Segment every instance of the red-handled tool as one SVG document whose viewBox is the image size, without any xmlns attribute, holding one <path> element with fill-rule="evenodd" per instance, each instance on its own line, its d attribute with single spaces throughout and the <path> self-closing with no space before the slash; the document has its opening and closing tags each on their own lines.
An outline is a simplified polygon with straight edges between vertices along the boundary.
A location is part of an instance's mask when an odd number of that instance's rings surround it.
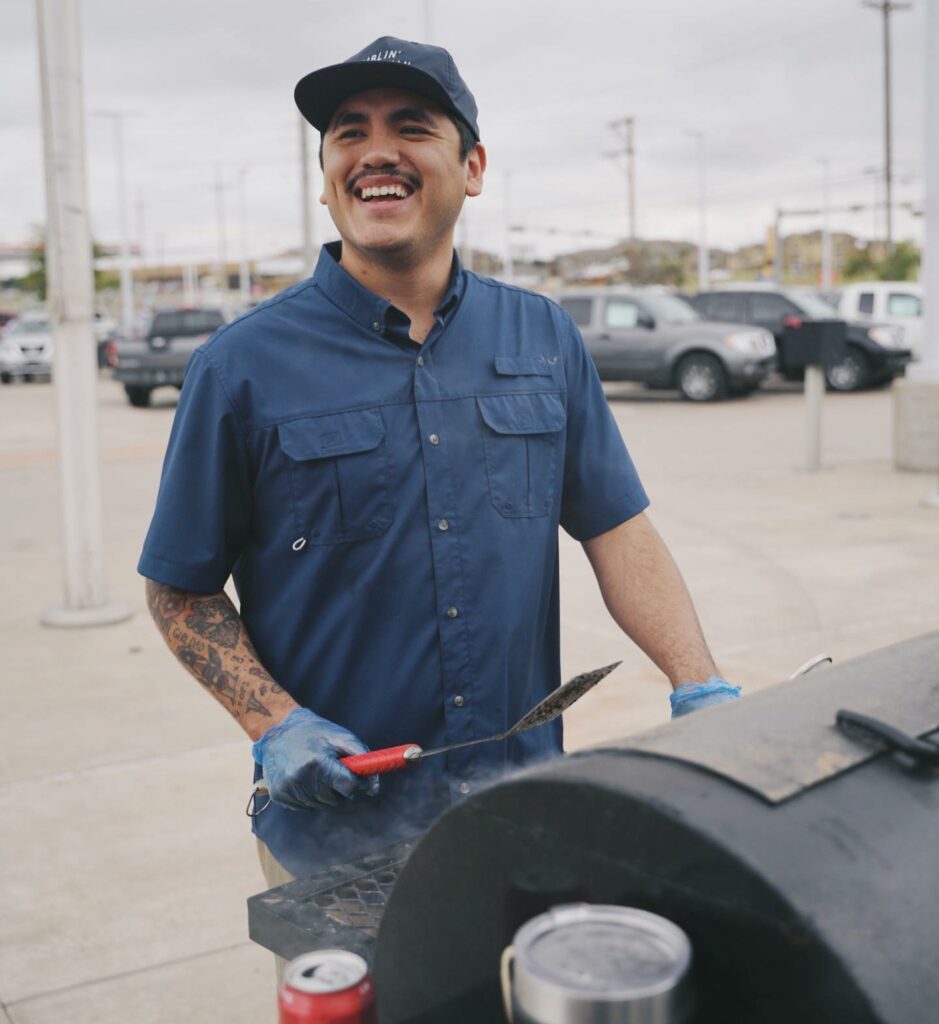
<svg viewBox="0 0 939 1024">
<path fill-rule="evenodd" d="M 415 764 L 427 757 L 482 743 L 504 740 L 535 727 L 545 724 L 558 716 L 620 664 L 616 663 L 576 676 L 551 693 L 525 715 L 508 730 L 488 737 L 461 742 L 425 751 L 417 744 L 406 744 L 341 758 L 339 762 L 354 774 L 361 776 L 394 772 Z"/>
<path fill-rule="evenodd" d="M 553 691 L 526 714 L 507 731 L 484 738 L 465 741 L 426 751 L 417 744 L 405 744 L 341 758 L 340 763 L 357 776 L 385 774 L 403 769 L 427 757 L 478 744 L 508 739 L 517 734 L 550 722 L 591 689 L 622 662 L 614 663 L 577 676 Z M 267 808 L 271 802 L 266 780 L 262 777 L 255 785 L 245 813 L 254 818 Z M 251 808 L 255 795 L 265 795 L 269 798 L 262 806 Z"/>
</svg>

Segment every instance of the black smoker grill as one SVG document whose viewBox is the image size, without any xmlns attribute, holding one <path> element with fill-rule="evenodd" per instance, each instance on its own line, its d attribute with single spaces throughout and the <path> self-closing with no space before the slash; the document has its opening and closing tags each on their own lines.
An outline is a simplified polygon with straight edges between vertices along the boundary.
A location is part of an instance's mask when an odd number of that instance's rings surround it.
<svg viewBox="0 0 939 1024">
<path fill-rule="evenodd" d="M 634 906 L 666 916 L 686 931 L 694 947 L 695 1024 L 933 1024 L 939 1021 L 939 749 L 929 738 L 939 732 L 939 632 L 774 686 L 737 703 L 685 718 L 610 747 L 575 754 L 509 777 L 447 812 L 419 841 L 250 898 L 251 937 L 283 956 L 336 945 L 361 952 L 371 961 L 381 1024 L 485 1024 L 502 1020 L 498 978 L 499 955 L 521 922 L 557 903 L 578 900 Z M 888 724 L 903 735 L 839 730 L 834 723 L 838 709 L 849 709 Z"/>
</svg>

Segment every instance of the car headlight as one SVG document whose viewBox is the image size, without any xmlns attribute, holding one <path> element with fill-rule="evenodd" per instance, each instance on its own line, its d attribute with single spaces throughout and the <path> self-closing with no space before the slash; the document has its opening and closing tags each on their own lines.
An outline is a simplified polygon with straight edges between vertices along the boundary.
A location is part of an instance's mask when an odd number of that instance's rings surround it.
<svg viewBox="0 0 939 1024">
<path fill-rule="evenodd" d="M 867 332 L 869 339 L 883 347 L 897 349 L 905 347 L 905 340 L 902 328 L 887 326 L 871 327 Z"/>
<path fill-rule="evenodd" d="M 735 332 L 726 336 L 724 340 L 728 347 L 747 355 L 762 357 L 772 355 L 775 351 L 775 343 L 771 334 L 763 329 L 758 331 Z"/>
</svg>

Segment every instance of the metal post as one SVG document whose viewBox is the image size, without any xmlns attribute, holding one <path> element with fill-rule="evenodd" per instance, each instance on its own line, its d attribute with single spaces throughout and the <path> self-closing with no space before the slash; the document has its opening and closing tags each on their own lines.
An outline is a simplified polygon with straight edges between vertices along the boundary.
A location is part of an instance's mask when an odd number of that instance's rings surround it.
<svg viewBox="0 0 939 1024">
<path fill-rule="evenodd" d="M 314 272 L 313 214 L 310 193 L 310 180 L 309 125 L 302 115 L 299 114 L 301 170 L 302 248 L 303 276 L 308 277 Z"/>
<path fill-rule="evenodd" d="M 824 372 L 820 366 L 806 366 L 804 379 L 805 413 L 806 470 L 813 472 L 820 469 L 821 461 L 821 423 L 822 403 L 825 387 Z"/>
<path fill-rule="evenodd" d="M 65 581 L 64 601 L 43 612 L 42 623 L 52 626 L 82 626 L 114 623 L 128 618 L 133 612 L 124 603 L 107 601 L 104 577 L 95 395 L 96 383 L 96 345 L 92 325 L 94 288 L 85 172 L 84 129 L 78 0 L 36 0 L 42 100 L 44 158 L 47 212 L 47 263 L 49 304 L 55 347 L 54 377 L 57 408 Z"/>
</svg>

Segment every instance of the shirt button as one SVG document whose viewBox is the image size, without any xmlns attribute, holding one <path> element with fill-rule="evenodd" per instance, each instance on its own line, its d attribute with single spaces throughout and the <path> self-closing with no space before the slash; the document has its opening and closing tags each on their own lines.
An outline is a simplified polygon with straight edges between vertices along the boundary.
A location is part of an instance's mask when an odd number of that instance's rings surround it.
<svg viewBox="0 0 939 1024">
<path fill-rule="evenodd" d="M 458 788 L 459 792 L 463 795 L 467 795 L 471 790 L 470 784 L 464 781 L 459 784 Z"/>
<path fill-rule="evenodd" d="M 446 611 L 446 615 L 451 619 L 455 619 L 459 614 L 458 609 L 454 606 L 449 606 Z"/>
<path fill-rule="evenodd" d="M 449 529 L 449 524 L 448 520 L 444 518 L 439 520 L 437 525 L 439 530 L 444 532 Z"/>
<path fill-rule="evenodd" d="M 371 324 L 374 331 L 381 331 L 381 323 L 378 321 L 376 321 Z"/>
<path fill-rule="evenodd" d="M 430 434 L 428 439 L 431 444 L 435 446 L 439 444 L 439 440 L 440 440 L 438 435 L 434 433 Z"/>
<path fill-rule="evenodd" d="M 456 695 L 453 699 L 453 703 L 456 707 L 461 708 L 465 705 L 465 698 L 461 695 Z"/>
<path fill-rule="evenodd" d="M 418 356 L 417 359 L 417 364 L 420 368 L 424 366 L 424 360 L 423 356 Z"/>
</svg>

